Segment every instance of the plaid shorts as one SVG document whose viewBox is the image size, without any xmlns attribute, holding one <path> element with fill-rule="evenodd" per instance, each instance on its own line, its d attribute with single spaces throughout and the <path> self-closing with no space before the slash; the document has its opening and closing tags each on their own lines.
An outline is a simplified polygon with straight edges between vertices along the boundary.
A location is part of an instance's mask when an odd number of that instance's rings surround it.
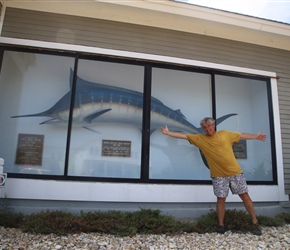
<svg viewBox="0 0 290 250">
<path fill-rule="evenodd" d="M 247 193 L 248 189 L 246 181 L 243 174 L 238 174 L 238 175 L 227 177 L 218 177 L 212 178 L 213 187 L 214 193 L 217 197 L 222 198 L 224 198 L 228 196 L 229 190 L 230 189 L 233 195 L 234 194 L 240 194 Z"/>
</svg>

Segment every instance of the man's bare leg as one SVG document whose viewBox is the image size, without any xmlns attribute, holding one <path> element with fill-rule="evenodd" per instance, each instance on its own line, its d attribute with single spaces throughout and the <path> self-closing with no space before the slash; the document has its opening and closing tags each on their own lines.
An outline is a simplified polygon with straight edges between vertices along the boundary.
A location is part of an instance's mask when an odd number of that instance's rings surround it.
<svg viewBox="0 0 290 250">
<path fill-rule="evenodd" d="M 219 198 L 218 196 L 217 201 L 217 202 L 216 206 L 218 218 L 219 224 L 220 226 L 224 226 L 225 210 L 225 204 L 226 198 Z"/>
<path fill-rule="evenodd" d="M 252 219 L 253 224 L 259 223 L 258 222 L 255 212 L 253 203 L 248 193 L 244 193 L 239 195 L 243 202 L 246 209 L 250 215 Z"/>
</svg>

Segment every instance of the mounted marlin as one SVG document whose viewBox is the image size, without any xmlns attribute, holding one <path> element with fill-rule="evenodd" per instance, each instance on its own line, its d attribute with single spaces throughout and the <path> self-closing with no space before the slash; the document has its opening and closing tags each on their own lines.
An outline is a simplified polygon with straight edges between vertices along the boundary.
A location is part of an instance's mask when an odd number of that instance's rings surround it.
<svg viewBox="0 0 290 250">
<path fill-rule="evenodd" d="M 89 82 L 77 77 L 73 115 L 73 123 L 74 125 L 78 124 L 89 130 L 92 130 L 86 126 L 92 123 L 129 124 L 142 129 L 143 95 L 143 93 L 123 88 L 97 83 Z M 168 125 L 172 131 L 180 131 L 197 134 L 202 132 L 201 128 L 197 128 L 189 122 L 187 120 L 180 110 L 173 110 L 154 97 L 151 97 L 151 133 L 160 128 L 161 126 Z M 12 118 L 27 117 L 38 117 L 42 116 L 47 117 L 51 118 L 39 124 L 54 124 L 63 123 L 68 121 L 71 95 L 71 91 L 69 91 L 57 102 L 49 109 L 43 112 L 25 115 L 12 116 Z M 227 118 L 237 114 L 228 114 L 216 120 L 216 123 L 219 124 Z M 72 85 L 73 73 L 71 69 L 70 76 L 70 85 Z"/>
</svg>

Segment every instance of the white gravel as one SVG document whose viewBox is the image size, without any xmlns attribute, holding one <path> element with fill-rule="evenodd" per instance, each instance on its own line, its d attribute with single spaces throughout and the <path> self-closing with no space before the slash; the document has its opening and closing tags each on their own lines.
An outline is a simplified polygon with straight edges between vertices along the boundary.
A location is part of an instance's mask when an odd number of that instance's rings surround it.
<svg viewBox="0 0 290 250">
<path fill-rule="evenodd" d="M 131 250 L 135 249 L 144 250 L 163 250 L 172 249 L 193 250 L 197 249 L 206 250 L 224 249 L 231 250 L 238 250 L 242 249 L 251 250 L 269 249 L 278 250 L 282 250 L 290 249 L 290 224 L 280 227 L 262 227 L 262 236 L 256 236 L 249 233 L 243 234 L 232 233 L 228 231 L 223 235 L 215 233 L 205 234 L 189 233 L 185 233 L 177 235 L 137 235 L 133 237 L 117 237 L 110 235 L 106 235 L 95 233 L 89 233 L 73 234 L 66 236 L 57 236 L 53 234 L 47 235 L 39 235 L 24 233 L 20 230 L 0 227 L 0 250 L 6 250 L 15 249 L 20 250 L 39 249 L 43 250 L 54 249 L 100 249 L 123 250 Z"/>
</svg>

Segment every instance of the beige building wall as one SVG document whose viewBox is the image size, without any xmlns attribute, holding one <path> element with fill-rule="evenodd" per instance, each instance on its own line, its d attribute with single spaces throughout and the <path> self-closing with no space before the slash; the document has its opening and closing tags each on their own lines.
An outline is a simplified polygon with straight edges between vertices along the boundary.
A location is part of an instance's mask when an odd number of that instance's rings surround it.
<svg viewBox="0 0 290 250">
<path fill-rule="evenodd" d="M 158 28 L 153 27 L 93 18 L 36 11 L 13 8 L 7 8 L 4 19 L 1 36 L 3 37 L 27 39 L 40 41 L 64 43 L 78 45 L 144 53 L 196 60 L 273 72 L 276 72 L 277 76 L 282 136 L 285 185 L 286 194 L 290 194 L 290 91 L 290 51 L 282 49 L 263 46 L 221 38 L 208 36 L 181 31 Z"/>
</svg>

